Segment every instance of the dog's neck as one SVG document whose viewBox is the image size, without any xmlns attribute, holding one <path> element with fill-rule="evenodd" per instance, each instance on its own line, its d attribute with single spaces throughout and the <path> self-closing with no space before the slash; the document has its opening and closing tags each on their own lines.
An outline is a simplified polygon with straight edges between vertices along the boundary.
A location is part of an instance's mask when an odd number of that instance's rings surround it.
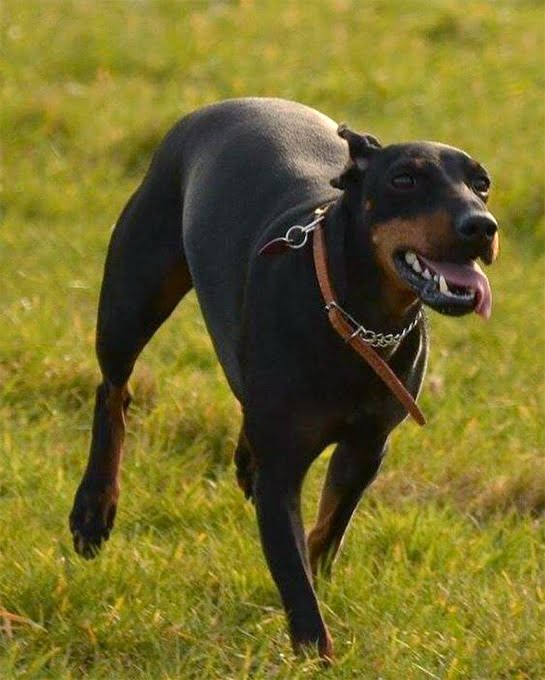
<svg viewBox="0 0 545 680">
<path fill-rule="evenodd" d="M 333 282 L 341 303 L 365 326 L 379 332 L 397 332 L 413 320 L 421 307 L 421 302 L 410 293 L 395 287 L 386 278 L 376 262 L 368 226 L 363 219 L 354 221 L 347 199 L 344 195 L 329 209 L 326 220 L 326 234 L 329 265 Z"/>
</svg>

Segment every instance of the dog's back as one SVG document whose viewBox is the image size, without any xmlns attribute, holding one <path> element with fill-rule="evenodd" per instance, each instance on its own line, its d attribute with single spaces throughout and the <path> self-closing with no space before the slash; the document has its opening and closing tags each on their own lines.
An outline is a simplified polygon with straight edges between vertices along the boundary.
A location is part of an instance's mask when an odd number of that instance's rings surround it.
<svg viewBox="0 0 545 680">
<path fill-rule="evenodd" d="M 246 98 L 230 100 L 204 108 L 180 121 L 165 138 L 155 157 L 145 182 L 155 185 L 168 177 L 176 176 L 181 187 L 183 248 L 204 317 L 221 363 L 235 394 L 240 395 L 241 381 L 237 350 L 244 306 L 244 287 L 257 245 L 266 239 L 265 234 L 287 226 L 301 214 L 339 195 L 329 182 L 342 168 L 347 158 L 346 146 L 336 133 L 336 124 L 324 115 L 301 104 L 277 99 Z"/>
</svg>

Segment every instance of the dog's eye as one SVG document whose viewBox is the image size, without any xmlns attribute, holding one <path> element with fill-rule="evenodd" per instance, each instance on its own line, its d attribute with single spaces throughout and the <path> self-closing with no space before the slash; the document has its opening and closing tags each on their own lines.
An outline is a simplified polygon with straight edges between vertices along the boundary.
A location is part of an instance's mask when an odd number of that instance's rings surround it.
<svg viewBox="0 0 545 680">
<path fill-rule="evenodd" d="M 396 176 L 391 179 L 391 184 L 395 189 L 406 190 L 413 189 L 416 185 L 416 180 L 415 176 L 408 173 L 403 173 Z"/>
<path fill-rule="evenodd" d="M 472 187 L 475 192 L 481 194 L 485 194 L 489 192 L 490 186 L 490 182 L 488 178 L 484 176 L 475 178 L 472 182 Z"/>
</svg>

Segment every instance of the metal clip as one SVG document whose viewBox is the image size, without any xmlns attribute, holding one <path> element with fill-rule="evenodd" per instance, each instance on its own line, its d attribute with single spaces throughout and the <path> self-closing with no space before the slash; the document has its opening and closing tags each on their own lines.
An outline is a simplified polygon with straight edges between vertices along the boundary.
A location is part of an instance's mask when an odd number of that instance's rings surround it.
<svg viewBox="0 0 545 680">
<path fill-rule="evenodd" d="M 284 236 L 276 238 L 266 243 L 259 251 L 259 255 L 272 255 L 281 253 L 287 250 L 297 250 L 305 246 L 308 240 L 308 236 L 325 217 L 325 209 L 317 209 L 314 213 L 318 216 L 306 226 L 296 225 L 291 226 L 287 231 Z"/>
</svg>

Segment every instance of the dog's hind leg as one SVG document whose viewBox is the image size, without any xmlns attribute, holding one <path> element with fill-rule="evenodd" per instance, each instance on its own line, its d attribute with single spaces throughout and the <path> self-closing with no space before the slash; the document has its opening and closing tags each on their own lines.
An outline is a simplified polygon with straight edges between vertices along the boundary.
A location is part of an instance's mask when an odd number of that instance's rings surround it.
<svg viewBox="0 0 545 680">
<path fill-rule="evenodd" d="M 308 545 L 310 565 L 314 576 L 320 573 L 327 578 L 331 575 L 332 564 L 341 545 L 344 534 L 352 516 L 363 493 L 375 477 L 380 467 L 386 448 L 386 437 L 374 435 L 370 431 L 367 438 L 349 437 L 339 443 L 331 457 L 320 501 L 318 516 L 315 525 L 308 535 Z"/>
<path fill-rule="evenodd" d="M 113 232 L 105 267 L 98 313 L 96 348 L 103 379 L 97 390 L 90 452 L 87 467 L 77 491 L 70 518 L 75 550 L 86 558 L 93 557 L 108 537 L 113 525 L 119 493 L 119 472 L 125 429 L 125 417 L 130 399 L 127 383 L 139 354 L 158 328 L 172 312 L 179 301 L 193 285 L 184 256 L 181 235 L 182 199 L 148 183 L 139 190 L 128 203 Z"/>
</svg>

